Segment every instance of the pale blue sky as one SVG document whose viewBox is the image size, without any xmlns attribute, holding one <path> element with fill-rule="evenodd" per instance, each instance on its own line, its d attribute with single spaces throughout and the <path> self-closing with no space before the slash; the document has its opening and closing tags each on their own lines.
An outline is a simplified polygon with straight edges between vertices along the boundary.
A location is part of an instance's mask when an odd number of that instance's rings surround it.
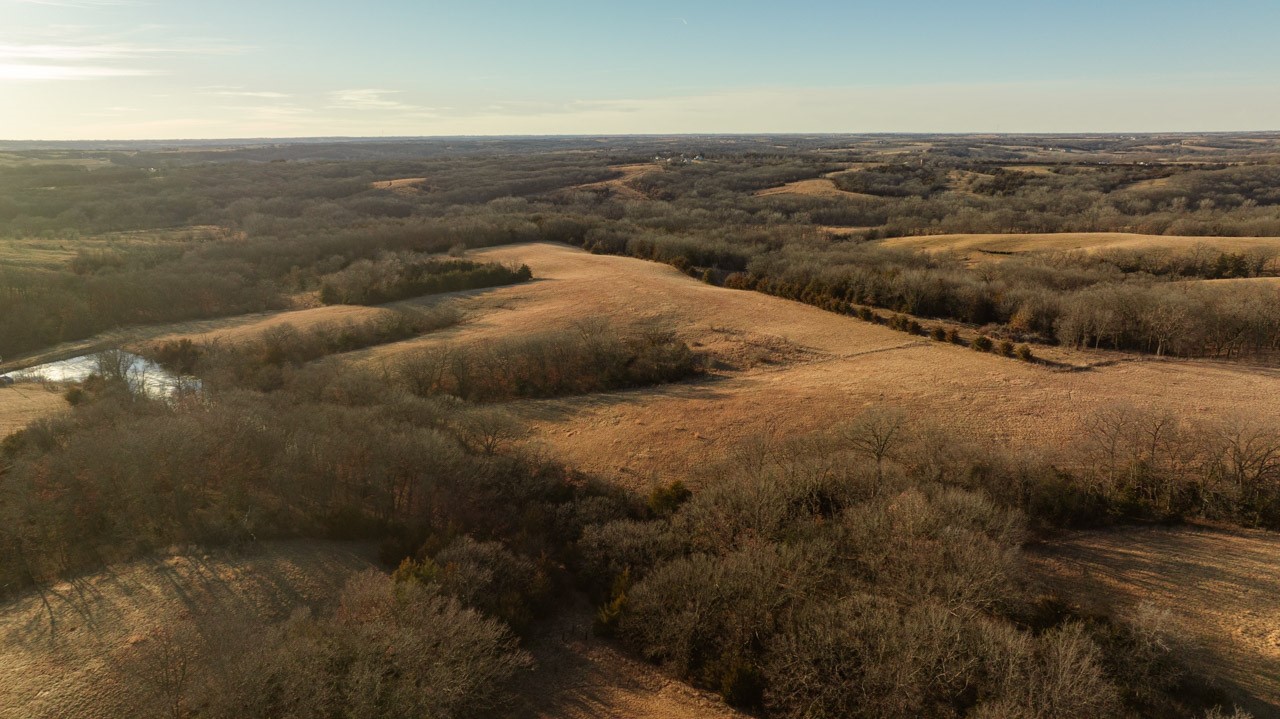
<svg viewBox="0 0 1280 719">
<path fill-rule="evenodd" d="M 1280 2 L 1269 0 L 1168 1 L 806 2 L 674 2 L 510 2 L 221 0 L 0 0 L 0 139 L 104 139 L 364 135 L 667 133 L 677 132 L 1096 131 L 1280 129 Z"/>
</svg>

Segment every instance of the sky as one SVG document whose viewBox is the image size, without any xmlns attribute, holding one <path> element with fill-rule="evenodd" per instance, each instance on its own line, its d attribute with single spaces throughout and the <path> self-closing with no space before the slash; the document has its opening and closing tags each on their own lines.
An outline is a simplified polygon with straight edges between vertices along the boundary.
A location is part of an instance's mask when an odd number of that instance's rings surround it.
<svg viewBox="0 0 1280 719">
<path fill-rule="evenodd" d="M 1280 130 L 1280 3 L 1275 0 L 1058 0 L 738 1 L 399 0 L 0 0 L 0 140 L 27 140 L 469 135 L 888 132 L 1146 132 Z"/>
</svg>

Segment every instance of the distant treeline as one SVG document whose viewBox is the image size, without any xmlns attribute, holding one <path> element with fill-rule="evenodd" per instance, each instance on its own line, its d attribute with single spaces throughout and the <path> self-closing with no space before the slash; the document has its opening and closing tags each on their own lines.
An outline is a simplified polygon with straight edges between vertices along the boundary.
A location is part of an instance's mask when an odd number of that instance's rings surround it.
<svg viewBox="0 0 1280 719">
<path fill-rule="evenodd" d="M 1235 163 L 1121 162 L 1107 151 L 1175 157 L 1177 148 L 1136 144 L 1123 138 L 1045 140 L 1079 154 L 1070 162 L 1035 163 L 1027 146 L 936 137 L 926 150 L 907 137 L 778 141 L 708 139 L 681 153 L 656 140 L 635 141 L 628 149 L 584 152 L 580 142 L 502 142 L 489 147 L 399 143 L 124 154 L 88 153 L 89 166 L 71 164 L 77 152 L 34 154 L 42 163 L 0 168 L 0 236 L 58 238 L 70 249 L 82 235 L 139 228 L 174 232 L 174 242 L 78 251 L 63 270 L 0 269 L 0 356 L 10 356 L 120 326 L 229 315 L 284 306 L 295 293 L 322 291 L 330 301 L 373 303 L 507 279 L 456 266 L 472 276 L 438 277 L 443 268 L 405 258 L 463 248 L 541 240 L 567 241 L 590 249 L 662 260 L 719 284 L 750 287 L 824 306 L 864 305 L 977 325 L 1015 340 L 1053 341 L 1188 355 L 1237 356 L 1273 350 L 1272 319 L 1234 316 L 1234 307 L 1269 303 L 1261 290 L 1162 287 L 1165 280 L 1241 278 L 1277 274 L 1274 252 L 1195 249 L 1184 252 L 1116 251 L 1012 261 L 972 269 L 946 257 L 876 249 L 857 240 L 945 232 L 1129 231 L 1155 234 L 1280 236 L 1280 200 L 1271 144 L 1223 139 L 1215 156 Z M 574 188 L 616 176 L 615 165 L 656 159 L 655 168 L 628 181 L 645 201 Z M 755 190 L 822 175 L 857 196 L 754 195 Z M 196 225 L 225 228 L 200 242 L 181 241 L 174 228 Z M 824 224 L 855 226 L 851 241 L 833 242 L 813 229 Z M 1125 294 L 1127 316 L 1113 317 L 1105 309 L 1116 290 Z M 391 191 L 378 183 L 393 178 L 423 178 L 415 185 Z M 255 162 L 305 157 L 311 162 Z"/>
</svg>

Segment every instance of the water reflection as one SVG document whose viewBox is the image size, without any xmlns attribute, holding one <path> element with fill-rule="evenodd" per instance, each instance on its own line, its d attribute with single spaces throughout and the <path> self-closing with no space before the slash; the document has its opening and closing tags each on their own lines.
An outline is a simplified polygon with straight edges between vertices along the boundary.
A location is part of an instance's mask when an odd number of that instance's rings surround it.
<svg viewBox="0 0 1280 719">
<path fill-rule="evenodd" d="M 201 388 L 201 381 L 194 377 L 176 375 L 158 364 L 144 357 L 120 350 L 114 350 L 40 365 L 13 372 L 6 376 L 17 382 L 39 381 L 65 383 L 81 382 L 95 375 L 111 380 L 125 380 L 132 391 L 156 398 L 169 398 L 177 395 L 198 392 Z"/>
</svg>

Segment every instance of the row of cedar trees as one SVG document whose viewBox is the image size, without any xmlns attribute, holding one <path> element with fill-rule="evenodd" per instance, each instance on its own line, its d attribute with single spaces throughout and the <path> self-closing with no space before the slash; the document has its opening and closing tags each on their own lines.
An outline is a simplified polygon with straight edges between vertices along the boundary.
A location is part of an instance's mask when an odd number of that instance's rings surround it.
<svg viewBox="0 0 1280 719">
<path fill-rule="evenodd" d="M 1070 290 L 1056 290 L 1048 286 L 1029 288 L 1017 287 L 1017 298 L 1003 286 L 988 284 L 950 268 L 937 268 L 916 260 L 907 260 L 910 272 L 891 264 L 842 265 L 766 264 L 746 270 L 697 265 L 689 258 L 708 259 L 687 240 L 664 247 L 644 242 L 615 241 L 604 243 L 581 238 L 577 241 L 589 251 L 636 256 L 666 263 L 702 281 L 735 289 L 754 290 L 838 312 L 879 320 L 863 311 L 866 306 L 975 325 L 982 332 L 1003 340 L 1149 352 L 1158 355 L 1205 356 L 1230 359 L 1273 355 L 1280 350 L 1280 291 L 1268 285 L 1201 285 L 1172 282 L 1139 283 L 1100 281 Z M 731 257 L 730 266 L 743 264 L 741 257 Z M 785 277 L 771 275 L 773 267 L 785 273 Z"/>
</svg>

